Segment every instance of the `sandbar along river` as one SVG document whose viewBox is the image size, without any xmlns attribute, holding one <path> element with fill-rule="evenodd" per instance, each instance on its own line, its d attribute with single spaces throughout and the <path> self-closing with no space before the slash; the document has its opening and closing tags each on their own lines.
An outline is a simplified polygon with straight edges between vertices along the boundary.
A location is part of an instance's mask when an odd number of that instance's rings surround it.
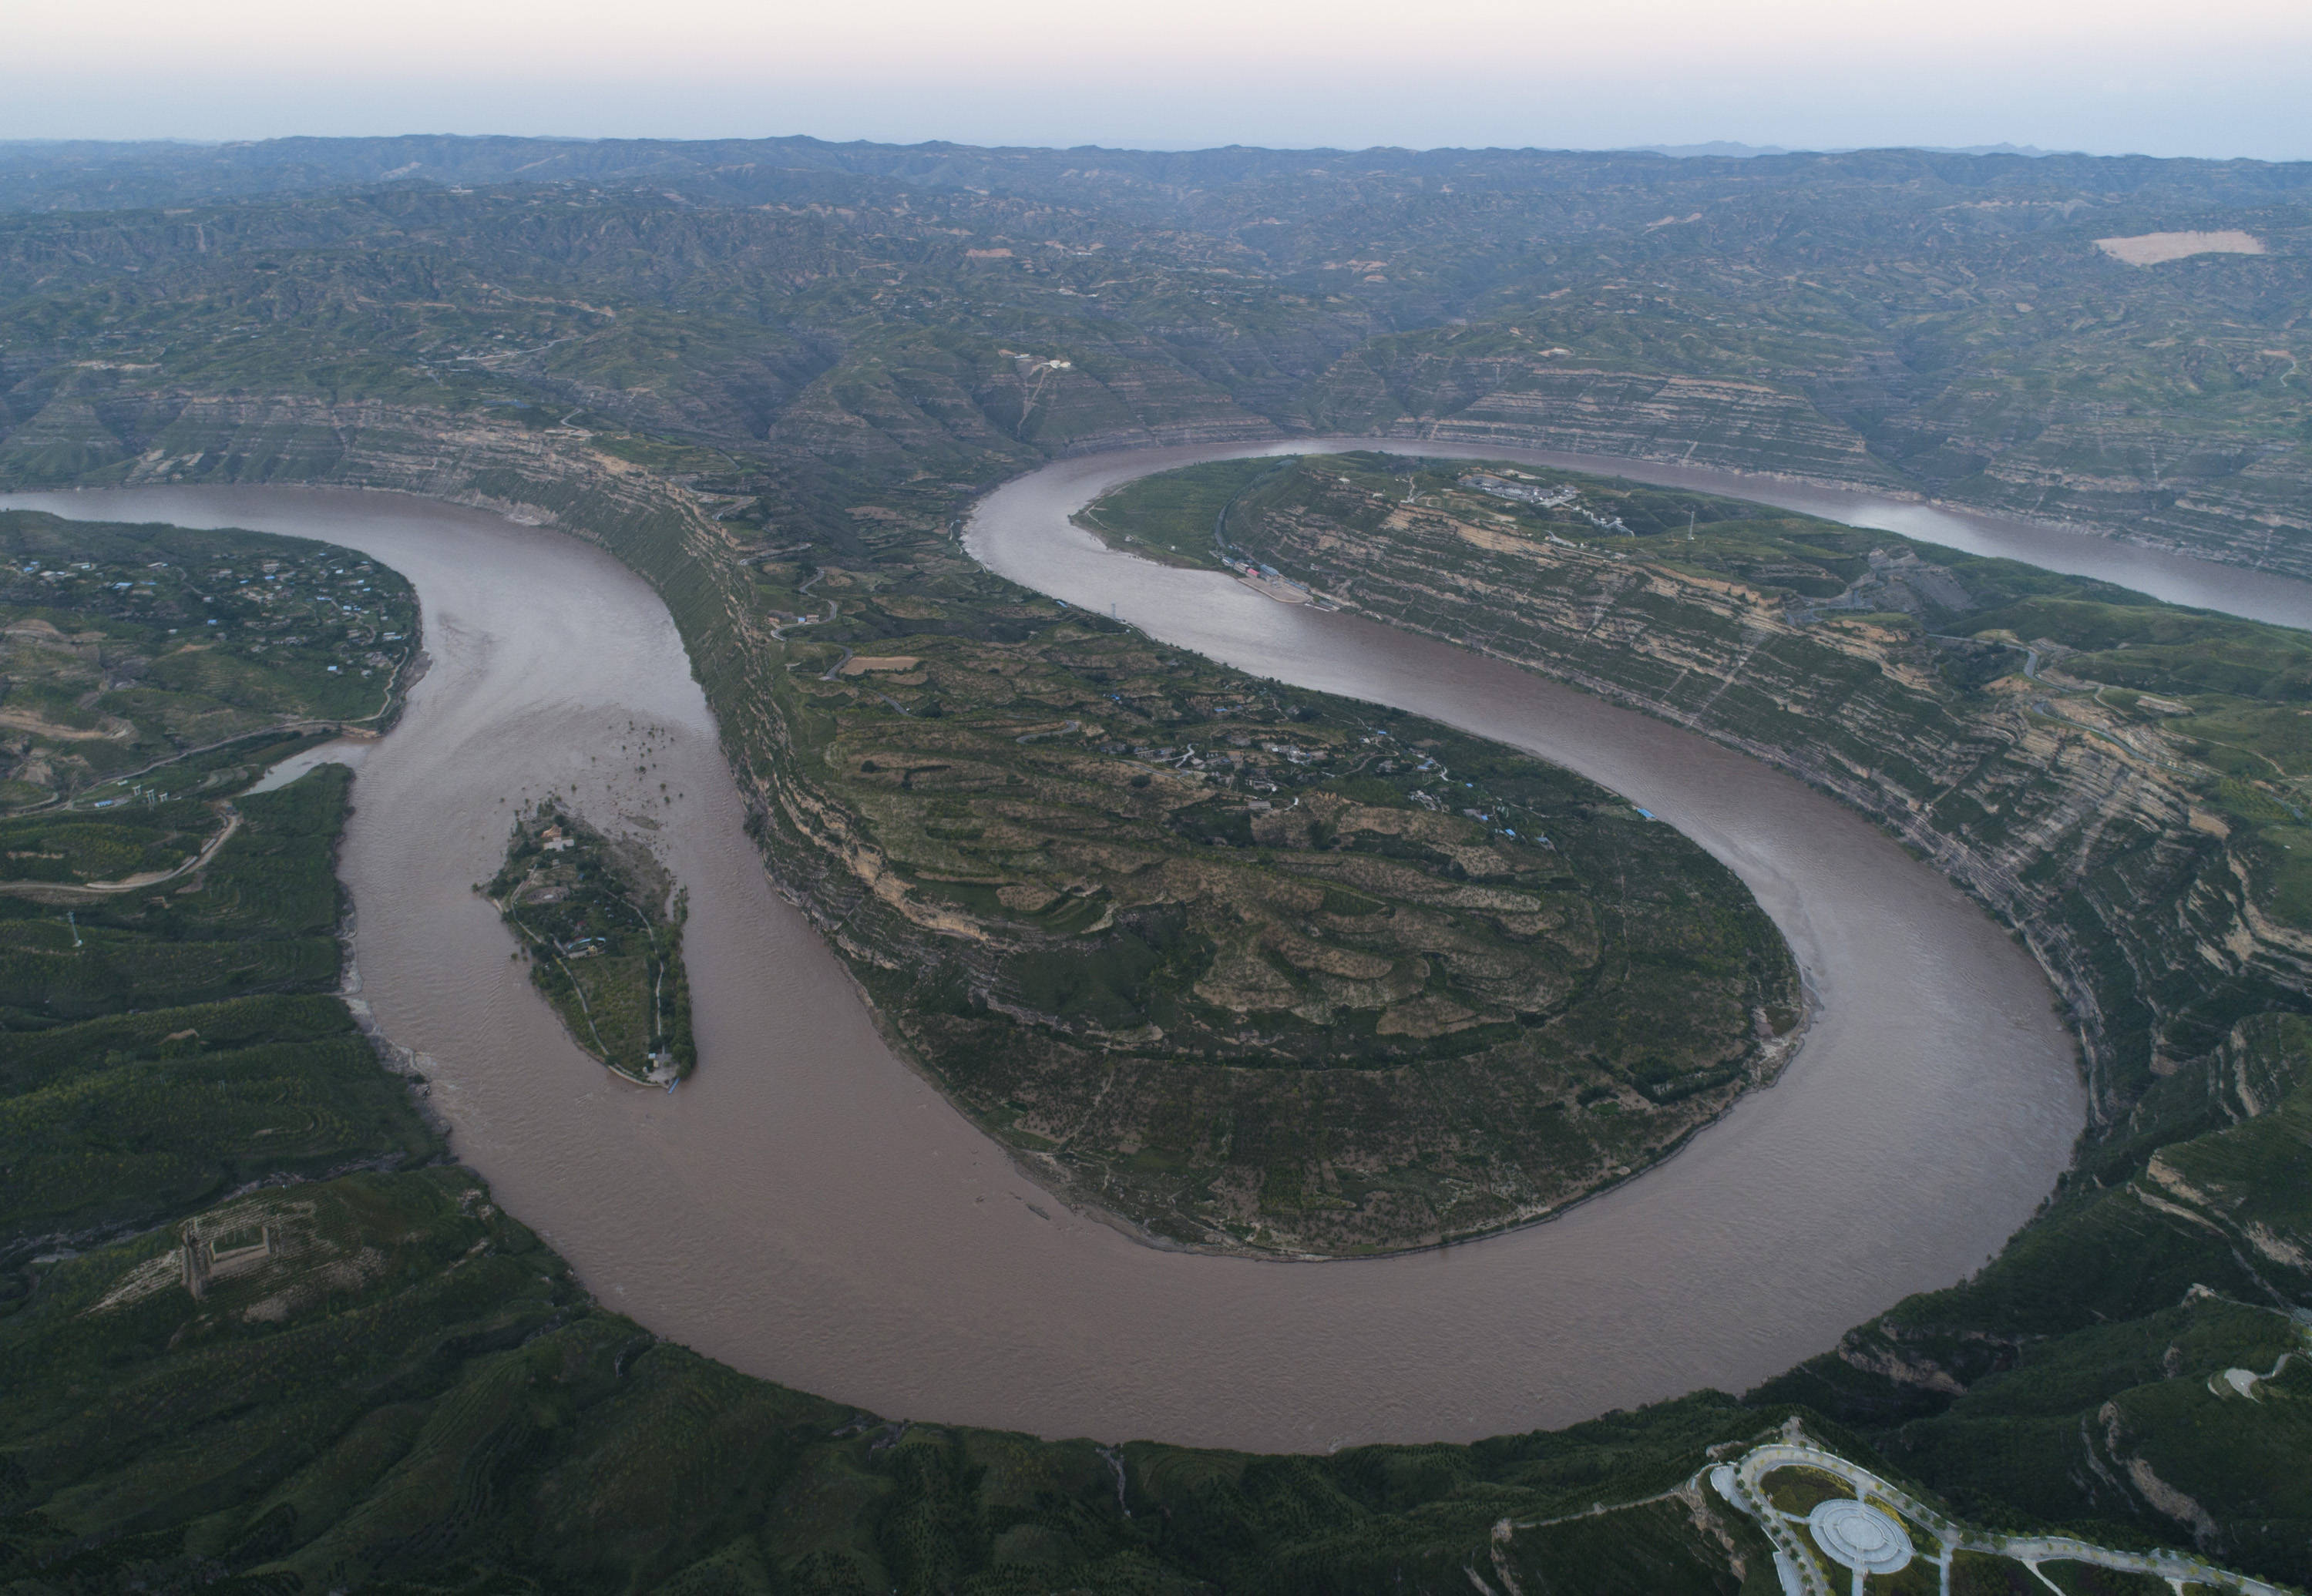
<svg viewBox="0 0 2312 1596">
<path fill-rule="evenodd" d="M 1822 1004 L 1820 1019 L 1779 1085 L 1749 1097 L 1668 1164 L 1544 1226 L 1450 1249 L 1371 1261 L 1296 1265 L 1163 1252 L 1073 1213 L 1031 1183 L 885 1047 L 832 954 L 767 882 L 674 625 L 646 583 L 604 552 L 562 534 L 409 496 L 302 488 L 165 488 L 13 495 L 6 503 L 76 516 L 250 528 L 334 540 L 393 566 L 416 584 L 431 662 L 399 726 L 363 758 L 341 868 L 356 900 L 360 993 L 390 1038 L 419 1052 L 459 1150 L 611 1307 L 738 1368 L 893 1416 L 1073 1434 L 1276 1449 L 1481 1436 L 1567 1422 L 1710 1384 L 1738 1390 L 1815 1352 L 1907 1292 L 1950 1283 L 1983 1262 L 2047 1193 L 2083 1118 L 2071 1048 L 2039 971 L 1975 906 L 1868 824 L 1796 782 L 1684 732 L 1486 661 L 1357 618 L 1274 603 L 1218 574 L 1162 568 L 1108 551 L 1066 520 L 1090 495 L 1148 469 L 1257 451 L 1239 445 L 1066 460 L 997 490 L 975 515 L 968 545 L 1005 574 L 1249 670 L 1437 716 L 1572 766 L 1654 811 L 1737 869 L 1786 934 Z M 619 1087 L 569 1042 L 530 987 L 495 911 L 470 890 L 497 867 L 514 804 L 555 791 L 607 829 L 644 829 L 688 890 L 699 1074 L 673 1094 Z M 1719 476 L 1710 486 L 1765 497 L 1774 483 Z"/>
</svg>

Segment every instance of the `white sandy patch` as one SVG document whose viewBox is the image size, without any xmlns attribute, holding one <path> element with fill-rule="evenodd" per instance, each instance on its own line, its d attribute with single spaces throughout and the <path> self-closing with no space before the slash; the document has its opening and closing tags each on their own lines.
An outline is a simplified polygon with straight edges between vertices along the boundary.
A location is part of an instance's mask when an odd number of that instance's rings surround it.
<svg viewBox="0 0 2312 1596">
<path fill-rule="evenodd" d="M 2266 252 L 2263 241 L 2243 230 L 2211 232 L 2175 232 L 2097 240 L 2097 247 L 2115 259 L 2132 265 L 2150 266 L 2204 253 L 2261 255 Z"/>
</svg>

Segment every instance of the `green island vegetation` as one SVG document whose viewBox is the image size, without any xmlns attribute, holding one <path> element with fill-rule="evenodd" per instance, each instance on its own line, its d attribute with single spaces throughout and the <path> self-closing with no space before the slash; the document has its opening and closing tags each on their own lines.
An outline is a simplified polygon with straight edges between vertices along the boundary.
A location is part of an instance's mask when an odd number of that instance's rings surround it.
<svg viewBox="0 0 2312 1596">
<path fill-rule="evenodd" d="M 1069 654 L 1147 648 L 976 571 L 955 537 L 972 499 L 1006 476 L 1069 452 L 1309 434 L 1387 434 L 1721 466 L 1934 496 L 2115 532 L 2262 569 L 2312 573 L 2305 425 L 2310 166 L 1918 153 L 1673 160 L 1527 152 L 931 152 L 807 139 L 697 145 L 457 138 L 0 151 L 0 485 L 310 482 L 483 502 L 599 541 L 665 596 L 782 884 L 901 1029 L 964 1021 L 1025 944 L 1010 931 L 972 979 L 910 987 L 956 926 L 1035 925 L 933 846 L 1012 840 L 996 790 L 930 790 L 906 762 L 1027 760 L 1067 720 L 1099 723 L 1126 769 L 1255 697 L 1227 675 L 1149 650 L 1167 684 L 1208 683 L 1130 731 L 1085 715 Z M 1256 1459 L 888 1423 L 740 1378 L 593 1306 L 476 1178 L 446 1166 L 352 1174 L 229 1199 L 148 1197 L 171 1229 L 14 1258 L 0 1323 L 0 1548 L 31 1590 L 1775 1590 L 1771 1527 L 1687 1487 L 1794 1416 L 1843 1457 L 1995 1530 L 2068 1530 L 2110 1547 L 2192 1547 L 2271 1579 L 2312 1582 L 2304 1314 L 2312 952 L 2299 948 L 2297 635 L 1701 495 L 1589 482 L 1575 488 L 1628 538 L 1415 465 L 1349 460 L 1362 504 L 1318 497 L 1229 513 L 1230 548 L 1399 623 L 1458 636 L 1481 605 L 1494 647 L 1775 760 L 1878 819 L 2014 927 L 2054 978 L 2080 1030 L 2096 1118 L 2055 1198 L 1976 1276 L 1895 1308 L 1741 1399 L 1704 1393 L 1552 1434 Z M 1085 788 L 1084 812 L 1165 858 L 1233 870 L 1257 852 L 1169 829 L 1179 774 Z M 1202 486 L 1107 534 L 1203 560 L 1225 505 Z M 1954 1592 L 2097 1588 L 2077 1559 L 1950 1556 Z M 2238 230 L 2264 252 L 2135 263 L 2124 241 Z M 1347 547 L 1297 541 L 1292 516 L 1375 519 Z M 1073 811 L 1021 765 L 1031 837 Z M 1372 717 L 1307 697 L 1338 755 Z M 95 1307 L 142 1268 L 202 1280 Z M 896 858 L 908 912 L 877 910 L 876 872 Z M 1265 721 L 1261 741 L 1309 749 L 1310 722 Z M 1024 861 L 1021 883 L 1063 889 L 1080 874 Z M 1035 719 L 988 708 L 1025 677 Z M 938 675 L 959 655 L 985 680 L 968 694 Z"/>
<path fill-rule="evenodd" d="M 67 521 L 35 511 L 0 511 L 0 805 L 13 809 L 93 809 L 144 804 L 226 788 L 300 745 L 348 730 L 377 732 L 389 723 L 418 633 L 415 599 L 404 578 L 341 548 L 258 534 Z"/>
<path fill-rule="evenodd" d="M 632 839 L 614 841 L 549 802 L 517 818 L 504 865 L 485 890 L 520 938 L 535 982 L 578 1045 L 616 1073 L 638 1083 L 670 1086 L 690 1074 L 696 1063 L 687 972 L 681 956 L 684 898 L 644 845 Z"/>
</svg>

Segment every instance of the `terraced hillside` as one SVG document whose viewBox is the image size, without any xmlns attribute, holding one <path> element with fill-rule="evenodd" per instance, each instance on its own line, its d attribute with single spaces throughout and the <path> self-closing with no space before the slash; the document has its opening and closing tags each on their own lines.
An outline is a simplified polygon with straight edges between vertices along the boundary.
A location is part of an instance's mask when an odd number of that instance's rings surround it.
<svg viewBox="0 0 2312 1596">
<path fill-rule="evenodd" d="M 1572 775 L 1415 719 L 1268 685 L 1158 646 L 1109 620 L 1011 591 L 942 551 L 893 551 L 871 574 L 788 557 L 755 561 L 748 600 L 775 618 L 832 606 L 808 627 L 784 618 L 755 715 L 784 745 L 753 767 L 775 867 L 847 958 L 899 1037 L 966 1110 L 1063 1191 L 1192 1246 L 1336 1254 L 1423 1243 L 1528 1220 L 1647 1165 L 1780 1066 L 1800 1013 L 1795 970 L 1779 936 L 1731 874 L 1678 836 Z"/>
<path fill-rule="evenodd" d="M 2080 1022 L 2099 1118 L 2115 1118 L 2179 1060 L 2204 1055 L 2243 1013 L 2303 1003 L 2312 943 L 2292 851 L 2307 793 L 2299 707 L 2312 703 L 2312 642 L 2289 629 L 2197 614 L 2106 586 L 1725 500 L 1552 472 L 1356 457 L 1308 460 L 1267 476 L 1236 504 L 1227 532 L 1235 546 L 1389 623 L 1469 645 L 1680 722 L 1792 770 L 1880 820 L 2017 925 L 2059 981 Z"/>
<path fill-rule="evenodd" d="M 1746 504 L 1558 472 L 1356 455 L 1191 469 L 1094 517 L 1125 521 L 1137 504 L 1194 505 L 1167 533 L 1142 514 L 1148 537 L 1212 535 L 1204 503 L 1227 491 L 1229 543 L 1390 624 L 1459 641 L 1680 722 L 1796 771 L 1882 821 L 2010 920 L 2065 987 L 2087 1048 L 2097 1121 L 2051 1206 L 1972 1282 L 1905 1302 L 1763 1393 L 1808 1403 L 1866 1429 L 1893 1456 L 1975 1512 L 2176 1533 L 2269 1570 L 2298 1569 L 2312 1521 L 2287 1458 L 2304 1443 L 2303 1325 L 2312 1322 L 2312 1225 L 2299 1123 L 2312 1066 L 2312 926 L 2303 884 L 2312 644 L 2302 633 L 2179 609 L 2112 588 Z"/>
</svg>

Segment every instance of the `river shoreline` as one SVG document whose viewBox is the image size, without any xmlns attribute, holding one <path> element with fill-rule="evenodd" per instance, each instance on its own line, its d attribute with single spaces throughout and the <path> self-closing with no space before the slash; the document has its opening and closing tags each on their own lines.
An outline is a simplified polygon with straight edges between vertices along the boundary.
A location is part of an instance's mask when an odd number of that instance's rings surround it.
<svg viewBox="0 0 2312 1596">
<path fill-rule="evenodd" d="M 2080 523 L 2040 521 L 1991 512 L 1904 490 L 1870 487 L 1802 474 L 1686 466 L 1675 461 L 1530 449 L 1513 443 L 1398 437 L 1282 435 L 1275 439 L 1246 443 L 1235 453 L 1199 458 L 1228 458 L 1369 451 L 1409 458 L 1500 460 L 1742 499 L 1975 553 L 2011 558 L 2053 571 L 2105 581 L 2171 602 L 2302 629 L 2312 629 L 2312 582 L 2195 557 L 2180 547 L 2132 539 Z M 1101 459 L 1087 453 L 1069 460 Z"/>
<path fill-rule="evenodd" d="M 838 960 L 766 878 L 710 713 L 666 610 L 636 576 L 593 546 L 476 512 L 382 494 L 269 487 L 31 495 L 68 514 L 251 524 L 363 548 L 418 584 L 434 662 L 394 734 L 368 749 L 344 865 L 362 913 L 358 979 L 381 1031 L 425 1066 L 460 1154 L 569 1259 L 602 1302 L 731 1366 L 878 1411 L 1033 1432 L 1303 1451 L 1371 1441 L 1459 1440 L 1557 1425 L 1710 1385 L 1737 1388 L 1784 1369 L 1908 1292 L 1957 1279 L 2030 1215 L 2064 1163 L 2082 1111 L 2068 1046 L 2035 967 L 1959 892 L 1863 821 L 1796 783 L 1632 711 L 1347 617 L 1270 603 L 1224 578 L 1190 600 L 1195 622 L 1248 622 L 1248 647 L 1286 622 L 1288 656 L 1321 676 L 1383 668 L 1418 691 L 1500 706 L 1508 738 L 1626 793 L 1736 864 L 1813 972 L 1821 1013 L 1774 1091 L 1752 1091 L 1669 1160 L 1537 1225 L 1336 1269 L 1153 1250 L 1053 1202 L 883 1044 Z M 677 873 L 693 886 L 696 1013 L 708 1067 L 675 1095 L 613 1090 L 510 967 L 505 931 L 469 887 L 494 869 L 507 803 L 557 788 L 600 823 L 639 804 L 609 771 L 616 745 L 649 731 L 661 778 L 691 796 L 652 813 Z M 1141 456 L 1099 462 L 1133 474 L 1182 461 Z"/>
</svg>

